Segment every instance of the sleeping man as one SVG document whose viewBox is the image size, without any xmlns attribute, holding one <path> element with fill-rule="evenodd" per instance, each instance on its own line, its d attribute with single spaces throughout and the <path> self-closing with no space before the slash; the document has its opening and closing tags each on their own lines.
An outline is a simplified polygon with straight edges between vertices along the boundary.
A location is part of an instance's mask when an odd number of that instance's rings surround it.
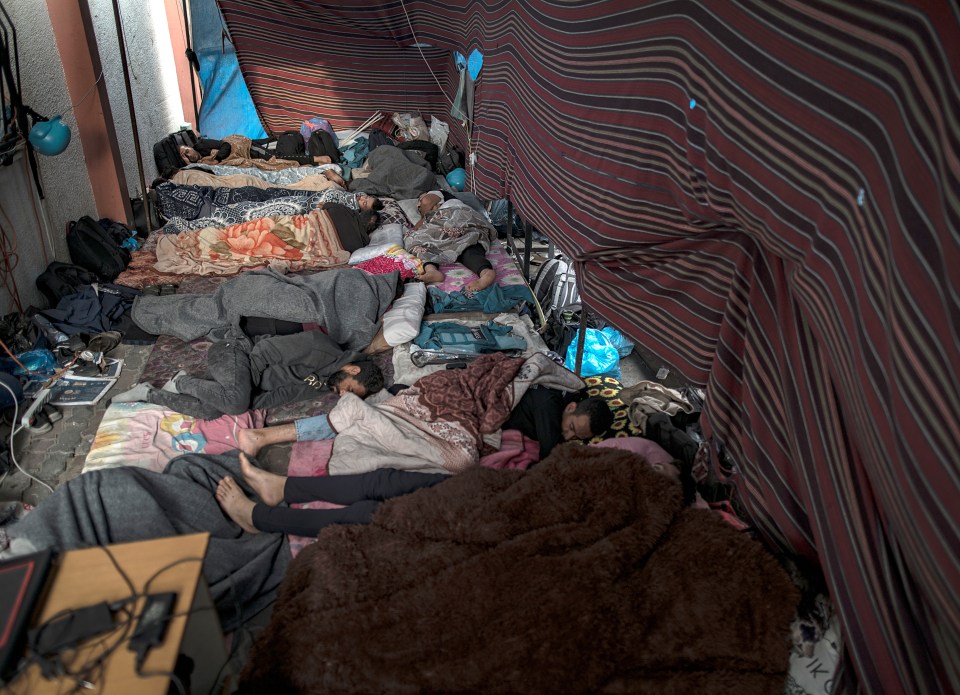
<svg viewBox="0 0 960 695">
<path fill-rule="evenodd" d="M 496 273 L 485 255 L 496 236 L 496 231 L 480 213 L 456 198 L 445 200 L 442 191 L 431 191 L 418 197 L 418 210 L 422 217 L 415 227 L 405 235 L 404 247 L 424 262 L 424 273 L 420 279 L 427 283 L 441 282 L 445 277 L 439 269 L 441 263 L 460 262 L 479 277 L 464 288 L 464 294 L 469 297 L 493 284 L 496 279 Z"/>
<path fill-rule="evenodd" d="M 326 416 L 322 415 L 296 421 L 292 424 L 238 432 L 241 470 L 247 485 L 253 489 L 261 501 L 256 503 L 245 495 L 235 480 L 226 475 L 218 485 L 215 498 L 230 518 L 248 532 L 280 532 L 313 537 L 324 527 L 331 524 L 368 523 L 380 502 L 446 481 L 448 474 L 382 468 L 359 474 L 295 477 L 280 476 L 257 468 L 249 460 L 262 446 L 281 442 L 326 439 L 336 436 Z M 577 403 L 573 394 L 565 396 L 553 389 L 533 388 L 528 390 L 504 424 L 503 428 L 515 428 L 541 442 L 541 459 L 550 453 L 557 444 L 601 434 L 613 423 L 613 414 L 605 400 L 593 396 Z M 307 502 L 317 500 L 346 505 L 341 509 L 294 509 L 278 505 Z"/>
<path fill-rule="evenodd" d="M 381 390 L 384 382 L 382 373 L 378 366 L 362 359 L 359 352 L 340 348 L 329 336 L 318 329 L 285 335 L 261 336 L 256 340 L 244 334 L 214 343 L 208 351 L 208 375 L 204 379 L 181 372 L 160 390 L 144 382 L 111 399 L 118 402 L 141 401 L 157 404 L 175 411 L 203 419 L 214 419 L 226 414 L 240 414 L 252 408 L 268 408 L 311 398 L 326 388 L 342 395 L 349 392 L 363 399 Z"/>
</svg>

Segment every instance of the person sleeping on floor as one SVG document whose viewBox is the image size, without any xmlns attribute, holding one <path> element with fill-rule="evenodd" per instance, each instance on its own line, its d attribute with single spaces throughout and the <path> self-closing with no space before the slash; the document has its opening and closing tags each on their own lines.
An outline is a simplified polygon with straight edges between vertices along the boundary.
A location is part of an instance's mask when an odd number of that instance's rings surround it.
<svg viewBox="0 0 960 695">
<path fill-rule="evenodd" d="M 112 398 L 117 402 L 147 401 L 196 418 L 214 419 L 226 414 L 240 414 L 252 408 L 269 408 L 314 397 L 318 391 L 331 390 L 341 395 L 349 392 L 363 399 L 383 389 L 383 372 L 365 358 L 372 353 L 388 348 L 380 319 L 392 301 L 404 291 L 396 272 L 374 278 L 351 268 L 310 276 L 291 278 L 266 273 L 246 275 L 223 284 L 214 295 L 175 295 L 150 302 L 141 298 L 133 309 L 134 320 L 145 330 L 167 332 L 187 340 L 205 333 L 215 339 L 207 354 L 207 374 L 203 378 L 179 372 L 161 390 L 145 382 Z M 303 316 L 323 321 L 324 329 L 304 330 Z M 273 316 L 257 316 L 252 313 L 289 315 L 302 321 L 293 321 Z"/>
<path fill-rule="evenodd" d="M 420 221 L 404 237 L 404 247 L 419 258 L 424 263 L 424 272 L 420 279 L 426 283 L 443 282 L 444 275 L 439 268 L 442 263 L 460 262 L 479 278 L 468 284 L 463 290 L 467 298 L 491 286 L 496 281 L 496 273 L 485 255 L 496 236 L 496 231 L 481 214 L 463 202 L 453 197 L 446 199 L 442 191 L 437 190 L 419 195 L 417 208 L 421 215 Z"/>
<path fill-rule="evenodd" d="M 227 515 L 247 532 L 285 533 L 313 537 L 325 526 L 333 524 L 368 524 L 375 510 L 383 501 L 440 483 L 450 477 L 447 473 L 430 473 L 384 468 L 358 474 L 294 477 L 280 476 L 258 468 L 250 460 L 265 446 L 277 443 L 329 439 L 337 436 L 325 414 L 301 419 L 286 425 L 239 431 L 237 435 L 241 470 L 246 484 L 258 495 L 260 503 L 248 498 L 231 476 L 225 476 L 219 483 L 215 494 L 217 501 Z M 540 460 L 546 458 L 558 444 L 568 441 L 588 439 L 604 433 L 613 422 L 613 414 L 604 398 L 593 397 L 578 401 L 576 394 L 565 394 L 552 388 L 534 387 L 526 392 L 503 425 L 503 429 L 518 429 L 525 435 L 540 442 Z M 309 502 L 318 500 L 345 505 L 342 509 L 295 509 L 278 505 Z"/>
</svg>

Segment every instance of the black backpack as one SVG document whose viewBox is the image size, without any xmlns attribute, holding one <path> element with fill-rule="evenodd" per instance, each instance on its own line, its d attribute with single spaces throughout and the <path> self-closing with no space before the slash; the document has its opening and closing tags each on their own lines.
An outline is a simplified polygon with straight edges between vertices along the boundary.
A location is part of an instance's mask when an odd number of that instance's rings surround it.
<svg viewBox="0 0 960 695">
<path fill-rule="evenodd" d="M 454 146 L 447 148 L 439 157 L 437 163 L 437 173 L 445 175 L 456 169 L 464 167 L 464 157 L 463 152 L 458 148 Z"/>
<path fill-rule="evenodd" d="M 420 140 L 410 140 L 397 145 L 398 149 L 418 152 L 426 161 L 430 170 L 437 173 L 439 147 L 432 142 Z"/>
<path fill-rule="evenodd" d="M 68 224 L 67 235 L 67 244 L 73 263 L 92 272 L 102 281 L 112 281 L 125 269 L 130 260 L 129 250 L 120 247 L 118 242 L 97 222 L 88 216 L 84 216 L 77 221 Z"/>
<path fill-rule="evenodd" d="M 75 293 L 82 287 L 97 282 L 97 277 L 89 271 L 76 265 L 54 261 L 48 265 L 47 269 L 36 278 L 36 286 L 47 299 L 50 306 L 55 308 L 62 297 Z"/>
<path fill-rule="evenodd" d="M 304 141 L 299 131 L 291 130 L 282 132 L 277 139 L 275 151 L 275 156 L 278 158 L 301 157 L 307 154 Z"/>
<path fill-rule="evenodd" d="M 154 145 L 153 152 L 158 174 L 165 177 L 171 175 L 173 171 L 186 165 L 179 152 L 180 146 L 194 147 L 198 140 L 197 135 L 191 130 L 183 130 L 172 133 Z"/>
</svg>

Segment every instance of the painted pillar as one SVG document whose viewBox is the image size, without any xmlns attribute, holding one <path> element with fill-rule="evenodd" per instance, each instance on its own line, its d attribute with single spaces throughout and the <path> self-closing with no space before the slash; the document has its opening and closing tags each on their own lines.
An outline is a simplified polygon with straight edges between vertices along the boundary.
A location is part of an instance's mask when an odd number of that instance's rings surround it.
<svg viewBox="0 0 960 695">
<path fill-rule="evenodd" d="M 87 0 L 64 2 L 60 0 L 48 0 L 47 7 L 64 70 L 71 101 L 76 107 L 73 112 L 78 130 L 97 209 L 98 216 L 128 222 L 132 222 L 132 212 L 111 110 L 104 81 L 100 79 L 92 93 L 87 93 L 103 73 Z"/>
</svg>

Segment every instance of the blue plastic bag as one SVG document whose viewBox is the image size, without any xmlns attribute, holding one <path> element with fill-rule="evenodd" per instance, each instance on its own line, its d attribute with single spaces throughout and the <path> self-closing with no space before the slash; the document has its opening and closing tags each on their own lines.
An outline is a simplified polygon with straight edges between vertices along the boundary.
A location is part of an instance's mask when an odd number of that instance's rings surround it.
<svg viewBox="0 0 960 695">
<path fill-rule="evenodd" d="M 631 354 L 634 348 L 634 343 L 629 340 L 613 327 L 608 326 L 602 329 L 603 334 L 607 336 L 611 343 L 617 350 L 620 357 L 625 357 Z"/>
<path fill-rule="evenodd" d="M 620 379 L 621 375 L 619 366 L 620 354 L 608 335 L 602 330 L 587 328 L 584 346 L 582 365 L 580 376 L 592 376 L 605 375 Z M 579 342 L 579 329 L 578 329 L 567 350 L 564 366 L 572 371 L 576 371 L 577 346 Z"/>
<path fill-rule="evenodd" d="M 53 375 L 58 364 L 51 350 L 40 350 L 33 350 L 21 353 L 16 356 L 20 364 L 9 358 L 0 358 L 0 370 L 8 372 L 16 376 L 21 376 L 31 379 L 44 380 Z"/>
</svg>

